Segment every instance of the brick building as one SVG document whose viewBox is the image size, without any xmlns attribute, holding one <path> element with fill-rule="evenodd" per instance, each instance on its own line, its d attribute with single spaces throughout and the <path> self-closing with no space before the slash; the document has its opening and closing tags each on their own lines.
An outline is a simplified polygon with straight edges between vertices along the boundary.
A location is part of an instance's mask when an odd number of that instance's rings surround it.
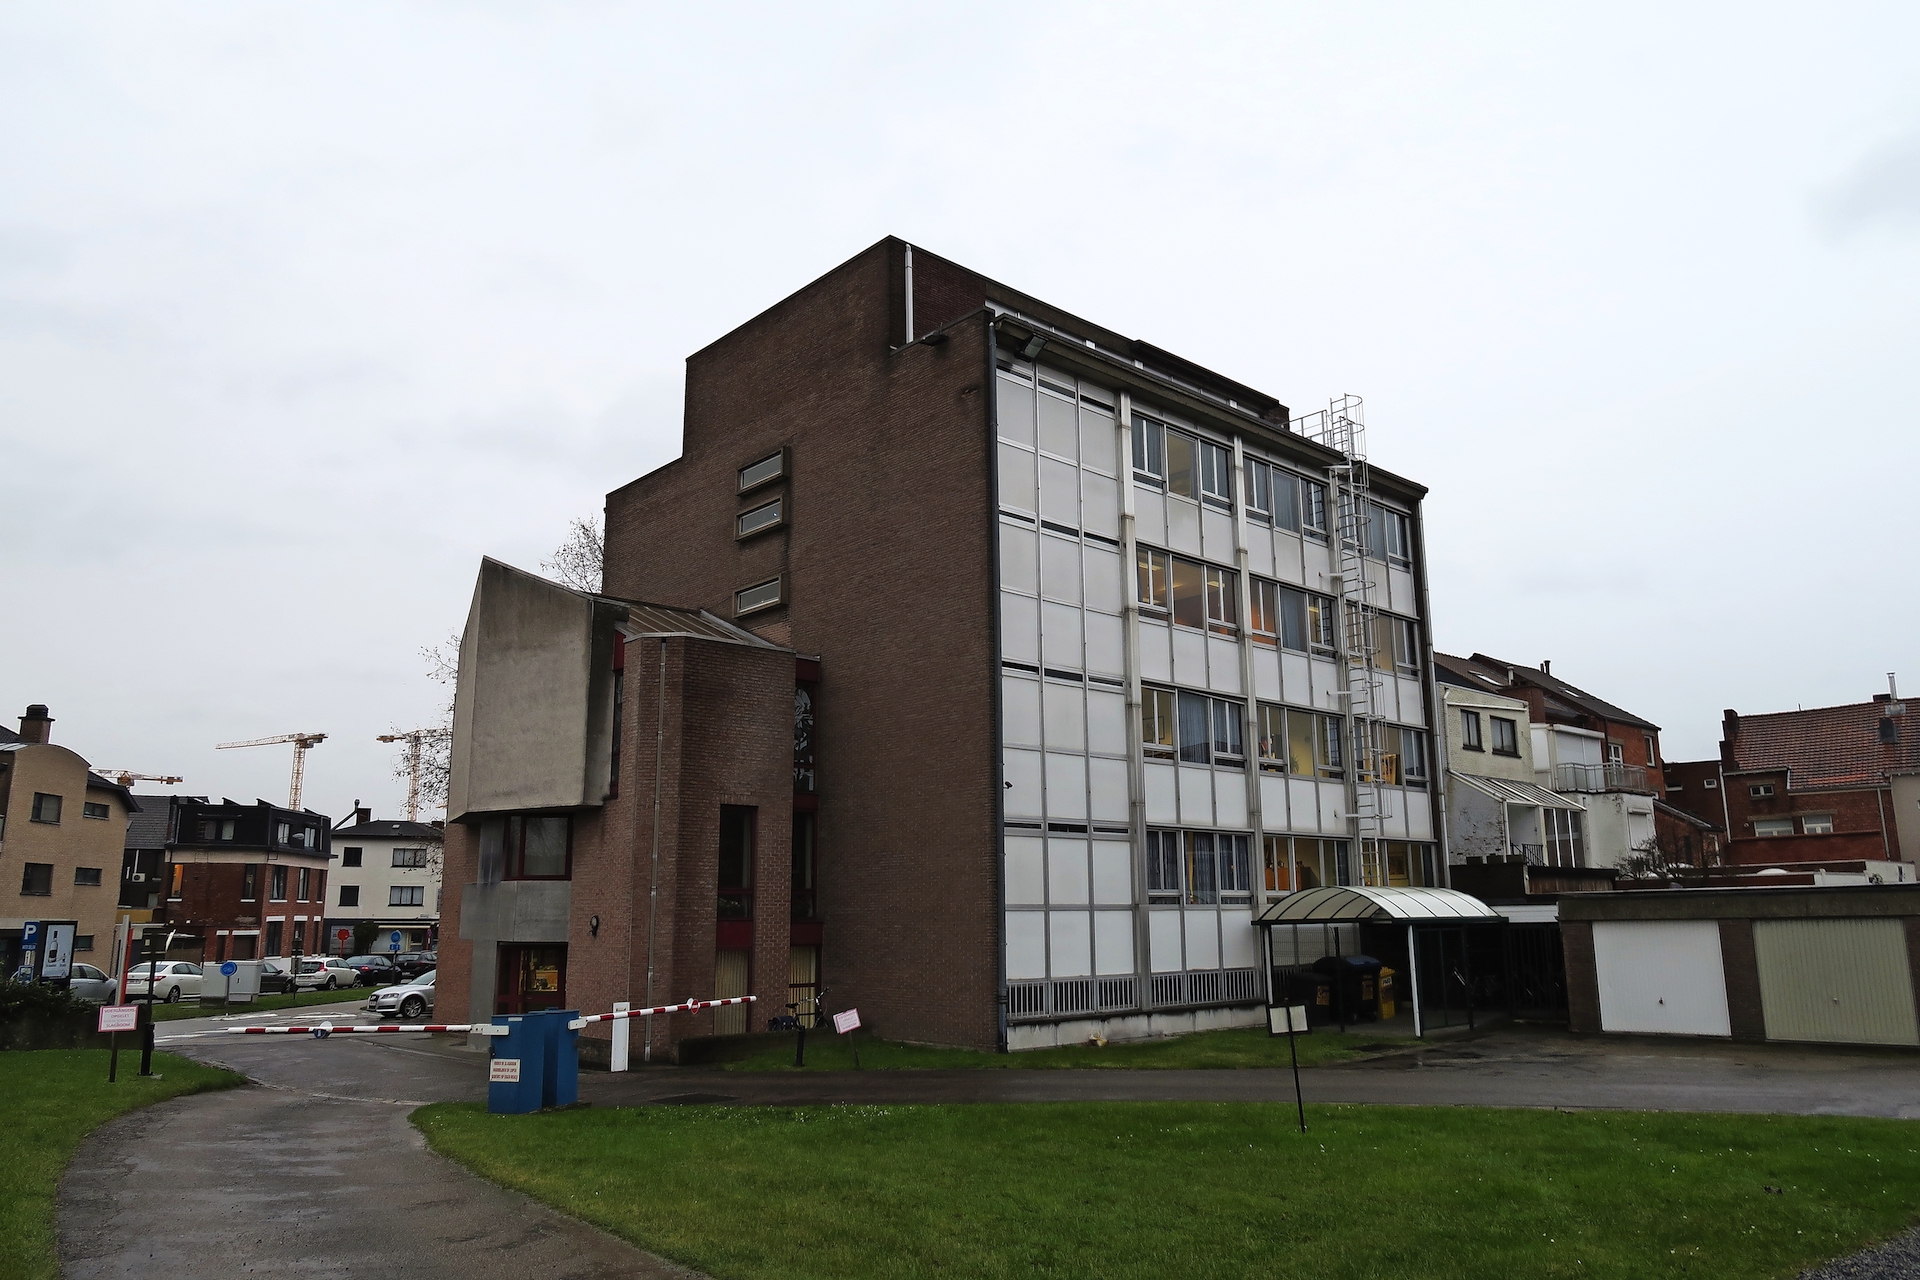
<svg viewBox="0 0 1920 1280">
<path fill-rule="evenodd" d="M 1436 653 L 1433 658 L 1443 682 L 1524 701 L 1536 779 L 1541 786 L 1578 799 L 1584 810 L 1584 844 L 1580 865 L 1615 868 L 1657 839 L 1655 802 L 1664 794 L 1657 726 L 1552 674 L 1549 662 L 1531 668 L 1476 652 L 1470 659 Z"/>
<path fill-rule="evenodd" d="M 331 821 L 325 815 L 277 806 L 263 800 L 250 805 L 198 796 L 150 795 L 137 797 L 142 809 L 128 828 L 122 863 L 121 904 L 130 910 L 146 913 L 145 929 L 175 933 L 169 957 L 202 963 L 322 952 Z"/>
<path fill-rule="evenodd" d="M 1912 850 L 1920 839 L 1920 808 L 1903 785 L 1920 769 L 1920 720 L 1890 692 L 1864 703 L 1763 714 L 1724 713 L 1720 759 L 1667 765 L 1668 801 L 1726 830 L 1725 861 L 1738 865 L 1914 861 Z"/>
<path fill-rule="evenodd" d="M 483 565 L 464 639 L 456 708 L 441 979 L 448 1012 L 753 991 L 755 1023 L 821 982 L 883 1036 L 993 1048 L 1252 1021 L 1265 997 L 1251 918 L 1267 898 L 1318 883 L 1443 883 L 1430 760 L 1431 686 L 1418 484 L 1349 464 L 1353 404 L 1302 427 L 1276 399 L 890 239 L 874 246 L 689 358 L 682 457 L 608 495 L 604 595 L 577 593 L 490 561 Z M 750 1025 L 741 1015 L 686 1017 L 653 1029 L 660 1041 Z"/>
<path fill-rule="evenodd" d="M 43 939 L 50 922 L 72 926 L 74 959 L 117 974 L 119 961 L 110 948 L 116 914 L 113 871 L 128 822 L 139 808 L 125 787 L 92 772 L 83 756 L 50 740 L 53 720 L 44 704 L 33 704 L 20 719 L 18 732 L 0 726 L 0 891 L 8 901 L 0 916 L 0 972 L 11 975 L 22 960 L 22 929 L 28 920 L 41 923 Z M 46 958 L 42 947 L 35 963 Z"/>
</svg>

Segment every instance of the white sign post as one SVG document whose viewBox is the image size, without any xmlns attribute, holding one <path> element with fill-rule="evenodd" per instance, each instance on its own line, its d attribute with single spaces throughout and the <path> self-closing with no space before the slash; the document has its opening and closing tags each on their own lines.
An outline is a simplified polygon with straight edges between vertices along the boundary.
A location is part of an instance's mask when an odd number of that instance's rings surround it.
<svg viewBox="0 0 1920 1280">
<path fill-rule="evenodd" d="M 1302 1133 L 1306 1132 L 1303 1098 L 1298 1067 L 1296 1035 L 1310 1031 L 1307 1019 L 1307 1007 L 1303 1005 L 1269 1006 L 1269 1031 L 1272 1036 L 1285 1035 L 1289 1041 L 1290 1056 L 1296 1092 L 1296 1102 L 1299 1126 Z"/>
</svg>

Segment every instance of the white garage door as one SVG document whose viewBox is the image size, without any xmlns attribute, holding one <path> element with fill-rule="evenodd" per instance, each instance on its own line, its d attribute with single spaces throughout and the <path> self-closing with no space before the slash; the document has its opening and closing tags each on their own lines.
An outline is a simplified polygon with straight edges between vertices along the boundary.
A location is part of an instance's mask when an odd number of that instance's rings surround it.
<svg viewBox="0 0 1920 1280">
<path fill-rule="evenodd" d="M 1592 925 L 1602 1025 L 1604 1031 L 1731 1036 L 1718 924 L 1714 921 L 1601 921 Z"/>
</svg>

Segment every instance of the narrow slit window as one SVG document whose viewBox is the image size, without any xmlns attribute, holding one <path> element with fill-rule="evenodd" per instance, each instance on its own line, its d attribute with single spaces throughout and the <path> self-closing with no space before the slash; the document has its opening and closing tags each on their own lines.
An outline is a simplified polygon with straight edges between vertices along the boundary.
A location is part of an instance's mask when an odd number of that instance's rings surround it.
<svg viewBox="0 0 1920 1280">
<path fill-rule="evenodd" d="M 1255 642 L 1271 647 L 1278 647 L 1280 627 L 1279 614 L 1280 587 L 1275 583 L 1254 576 L 1251 580 L 1249 594 L 1251 639 Z"/>
<path fill-rule="evenodd" d="M 1166 553 L 1140 546 L 1137 550 L 1138 600 L 1143 607 L 1164 611 L 1168 608 L 1169 596 L 1170 556 Z"/>
<path fill-rule="evenodd" d="M 737 518 L 737 536 L 745 537 L 783 523 L 783 499 L 776 499 L 740 514 Z"/>
<path fill-rule="evenodd" d="M 783 450 L 738 469 L 738 491 L 743 492 L 783 476 L 785 472 L 786 454 Z"/>
<path fill-rule="evenodd" d="M 1142 690 L 1140 729 L 1143 752 L 1147 758 L 1172 759 L 1174 755 L 1174 692 L 1145 686 Z"/>
<path fill-rule="evenodd" d="M 1226 636 L 1238 635 L 1237 588 L 1238 575 L 1235 571 L 1207 565 L 1205 573 L 1208 626 L 1211 631 Z"/>
<path fill-rule="evenodd" d="M 1173 621 L 1178 624 L 1204 630 L 1207 620 L 1205 567 L 1197 562 L 1174 557 L 1171 563 L 1171 605 Z"/>
<path fill-rule="evenodd" d="M 1162 424 L 1147 418 L 1135 417 L 1133 425 L 1133 468 L 1136 481 L 1159 487 L 1165 484 L 1165 429 Z"/>
<path fill-rule="evenodd" d="M 1197 441 L 1197 459 L 1200 475 L 1200 490 L 1203 501 L 1218 508 L 1232 510 L 1232 455 L 1228 448 L 1206 441 Z"/>
<path fill-rule="evenodd" d="M 1165 435 L 1166 467 L 1166 485 L 1169 492 L 1183 497 L 1194 498 L 1198 496 L 1196 480 L 1196 447 L 1199 442 L 1192 437 L 1178 431 L 1166 430 Z"/>
<path fill-rule="evenodd" d="M 782 582 L 777 578 L 741 590 L 736 593 L 735 611 L 737 616 L 782 603 Z"/>
</svg>

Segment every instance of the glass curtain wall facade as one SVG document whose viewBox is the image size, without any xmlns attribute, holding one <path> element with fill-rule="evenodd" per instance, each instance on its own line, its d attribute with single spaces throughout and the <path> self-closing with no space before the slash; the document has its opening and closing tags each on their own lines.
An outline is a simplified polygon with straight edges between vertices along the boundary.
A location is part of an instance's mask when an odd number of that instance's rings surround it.
<svg viewBox="0 0 1920 1280">
<path fill-rule="evenodd" d="M 1351 821 L 1351 723 L 1346 717 L 1339 599 L 1330 549 L 1327 477 L 1132 396 L 1061 370 L 1002 357 L 997 382 L 1007 972 L 1013 1021 L 1106 1016 L 1259 1001 L 1266 992 L 1253 916 L 1268 899 L 1298 889 L 1339 883 L 1428 884 L 1436 873 L 1424 686 L 1425 651 L 1407 514 L 1383 505 L 1372 523 L 1381 554 L 1369 560 L 1379 645 L 1377 707 L 1394 722 L 1386 817 L 1364 834 Z"/>
</svg>

